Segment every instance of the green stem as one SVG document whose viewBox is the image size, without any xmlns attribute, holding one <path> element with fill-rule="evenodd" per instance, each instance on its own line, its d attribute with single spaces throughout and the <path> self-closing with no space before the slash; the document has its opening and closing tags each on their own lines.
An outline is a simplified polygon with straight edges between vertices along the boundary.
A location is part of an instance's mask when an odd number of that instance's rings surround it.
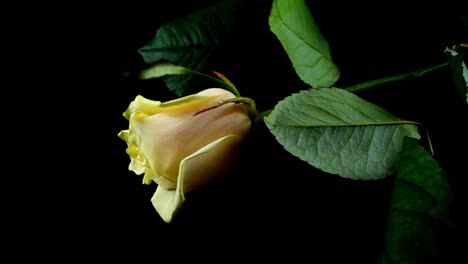
<svg viewBox="0 0 468 264">
<path fill-rule="evenodd" d="M 187 71 L 191 74 L 192 74 L 204 77 L 212 80 L 228 88 L 229 92 L 230 91 L 237 96 L 235 97 L 240 97 L 240 94 L 237 89 L 233 86 L 227 84 L 222 80 L 218 78 L 216 78 L 210 75 L 195 71 L 189 70 Z"/>
<path fill-rule="evenodd" d="M 261 111 L 263 112 L 259 113 L 259 116 L 263 117 L 262 118 L 269 115 L 273 110 L 274 109 L 268 109 L 270 110 Z"/>
<path fill-rule="evenodd" d="M 412 77 L 420 77 L 425 74 L 443 67 L 447 66 L 449 62 L 445 62 L 438 64 L 429 66 L 416 70 L 386 77 L 357 84 L 343 88 L 345 90 L 352 92 L 363 90 L 372 87 L 388 83 L 406 79 Z"/>
<path fill-rule="evenodd" d="M 268 109 L 270 110 L 263 111 L 259 113 L 255 116 L 254 123 L 259 123 L 257 122 L 263 121 L 264 117 L 269 115 L 273 110 L 274 109 Z"/>
</svg>

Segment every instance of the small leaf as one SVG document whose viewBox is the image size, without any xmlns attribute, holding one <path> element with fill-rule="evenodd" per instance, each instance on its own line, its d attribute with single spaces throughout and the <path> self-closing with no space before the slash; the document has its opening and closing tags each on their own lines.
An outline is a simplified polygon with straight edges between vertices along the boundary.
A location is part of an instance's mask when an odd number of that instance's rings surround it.
<svg viewBox="0 0 468 264">
<path fill-rule="evenodd" d="M 162 62 L 168 62 L 185 67 L 191 70 L 199 72 L 203 72 L 211 60 L 213 55 L 223 41 L 229 34 L 240 9 L 240 2 L 235 0 L 225 0 L 194 12 L 188 15 L 175 20 L 160 27 L 157 31 L 154 39 L 138 50 L 146 63 L 151 64 Z M 183 75 L 181 76 L 167 76 L 162 79 L 170 90 L 181 96 L 193 93 L 194 89 L 194 84 L 193 75 Z"/>
<path fill-rule="evenodd" d="M 336 88 L 318 88 L 302 91 L 286 98 L 278 103 L 273 110 L 265 119 L 266 124 L 279 143 L 283 145 L 287 151 L 312 165 L 326 172 L 336 174 L 346 178 L 366 180 L 384 178 L 395 171 L 398 155 L 401 150 L 404 137 L 419 138 L 416 125 L 410 122 L 398 119 L 379 107 L 360 98 L 352 93 Z"/>
<path fill-rule="evenodd" d="M 340 74 L 338 69 L 332 61 L 328 42 L 324 37 L 320 31 L 306 4 L 303 0 L 274 0 L 269 18 L 270 30 L 276 35 L 289 57 L 298 76 L 306 83 L 314 87 L 331 87 L 338 79 Z"/>
<path fill-rule="evenodd" d="M 463 98 L 468 104 L 468 70 L 463 58 L 462 54 L 457 51 L 459 47 L 455 46 L 454 48 L 450 49 L 448 47 L 444 50 L 447 55 L 447 58 L 452 74 L 453 81 L 458 92 L 461 98 Z"/>
<path fill-rule="evenodd" d="M 157 78 L 162 77 L 168 75 L 179 75 L 186 74 L 190 72 L 190 70 L 184 67 L 176 65 L 169 63 L 160 63 L 155 65 L 154 65 L 144 70 L 140 73 L 140 78 L 146 80 L 146 79 Z"/>
<path fill-rule="evenodd" d="M 443 255 L 444 233 L 447 232 L 452 196 L 451 188 L 445 176 L 445 172 L 440 168 L 436 160 L 421 146 L 415 140 L 405 139 L 396 175 L 394 188 L 388 218 L 384 259 L 384 263 L 439 263 Z"/>
</svg>

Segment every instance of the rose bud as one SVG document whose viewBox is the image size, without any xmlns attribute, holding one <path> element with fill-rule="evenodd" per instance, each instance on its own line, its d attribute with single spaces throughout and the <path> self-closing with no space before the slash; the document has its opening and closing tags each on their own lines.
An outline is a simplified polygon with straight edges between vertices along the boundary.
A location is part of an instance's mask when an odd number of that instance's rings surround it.
<svg viewBox="0 0 468 264">
<path fill-rule="evenodd" d="M 131 159 L 129 169 L 139 175 L 144 173 L 143 183 L 148 184 L 154 181 L 158 186 L 151 200 L 153 205 L 163 220 L 169 224 L 185 200 L 184 194 L 218 180 L 232 168 L 240 145 L 251 127 L 251 122 L 246 105 L 241 103 L 225 103 L 225 101 L 236 97 L 231 92 L 218 88 L 210 88 L 195 94 L 166 102 L 152 101 L 138 95 L 123 114 L 129 121 L 129 129 L 120 132 L 119 137 L 128 143 L 127 152 Z"/>
</svg>

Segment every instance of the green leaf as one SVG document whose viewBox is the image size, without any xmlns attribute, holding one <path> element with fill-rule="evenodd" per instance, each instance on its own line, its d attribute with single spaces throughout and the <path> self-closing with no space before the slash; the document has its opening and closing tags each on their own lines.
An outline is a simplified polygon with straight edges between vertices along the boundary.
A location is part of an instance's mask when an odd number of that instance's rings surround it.
<svg viewBox="0 0 468 264">
<path fill-rule="evenodd" d="M 176 65 L 169 63 L 160 63 L 152 66 L 144 70 L 140 73 L 140 78 L 143 79 L 159 78 L 168 75 L 181 75 L 185 74 L 190 73 L 190 70 L 184 67 Z"/>
<path fill-rule="evenodd" d="M 173 64 L 183 66 L 194 71 L 201 72 L 205 70 L 215 52 L 223 41 L 229 34 L 240 9 L 240 1 L 232 0 L 225 0 L 194 12 L 188 15 L 170 22 L 162 26 L 158 29 L 154 38 L 140 49 L 139 52 L 147 64 L 154 64 L 160 62 L 170 62 Z M 194 84 L 193 75 L 183 75 L 181 76 L 168 76 L 161 78 L 171 91 L 175 92 L 178 96 L 182 96 L 193 93 L 194 89 Z"/>
<path fill-rule="evenodd" d="M 383 257 L 384 263 L 438 263 L 443 255 L 444 235 L 448 231 L 449 217 L 452 200 L 451 188 L 445 176 L 445 172 L 440 168 L 436 160 L 421 146 L 415 140 L 405 139 L 396 175 L 394 188 L 388 218 L 386 236 L 385 253 Z"/>
<path fill-rule="evenodd" d="M 452 72 L 452 77 L 456 88 L 461 98 L 468 104 L 468 70 L 463 58 L 462 53 L 458 52 L 459 48 L 457 47 L 451 48 L 453 49 L 446 48 L 445 51 L 450 68 Z"/>
<path fill-rule="evenodd" d="M 332 61 L 331 55 L 328 43 L 320 31 L 306 4 L 303 0 L 274 0 L 269 18 L 269 23 L 270 29 L 278 38 L 289 57 L 298 76 L 306 83 L 314 87 L 331 87 L 338 79 L 340 74 L 338 69 Z"/>
<path fill-rule="evenodd" d="M 265 119 L 266 124 L 279 143 L 283 145 L 287 151 L 314 166 L 326 172 L 336 174 L 346 178 L 363 180 L 384 178 L 395 171 L 398 155 L 401 150 L 404 137 L 420 138 L 415 123 L 398 119 L 379 107 L 360 98 L 352 93 L 336 88 L 317 88 L 303 91 L 292 95 L 279 102 Z"/>
</svg>

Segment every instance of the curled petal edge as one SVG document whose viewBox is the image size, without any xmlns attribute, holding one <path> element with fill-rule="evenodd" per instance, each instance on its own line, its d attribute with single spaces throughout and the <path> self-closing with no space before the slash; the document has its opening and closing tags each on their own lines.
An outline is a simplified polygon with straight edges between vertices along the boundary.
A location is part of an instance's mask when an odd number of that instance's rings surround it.
<svg viewBox="0 0 468 264">
<path fill-rule="evenodd" d="M 181 207 L 185 199 L 185 194 L 195 188 L 188 183 L 197 179 L 202 173 L 207 182 L 197 183 L 197 185 L 207 184 L 215 175 L 222 174 L 223 170 L 231 166 L 226 166 L 220 167 L 220 164 L 232 164 L 232 160 L 235 155 L 226 155 L 227 151 L 232 149 L 235 150 L 242 140 L 242 137 L 237 135 L 228 135 L 217 140 L 209 144 L 182 160 L 180 164 L 176 189 L 166 189 L 160 186 L 158 186 L 151 200 L 154 207 L 160 216 L 166 223 L 170 223 Z M 221 157 L 227 159 L 220 162 L 210 162 L 211 159 L 206 157 L 206 155 L 212 155 L 214 159 Z"/>
</svg>

